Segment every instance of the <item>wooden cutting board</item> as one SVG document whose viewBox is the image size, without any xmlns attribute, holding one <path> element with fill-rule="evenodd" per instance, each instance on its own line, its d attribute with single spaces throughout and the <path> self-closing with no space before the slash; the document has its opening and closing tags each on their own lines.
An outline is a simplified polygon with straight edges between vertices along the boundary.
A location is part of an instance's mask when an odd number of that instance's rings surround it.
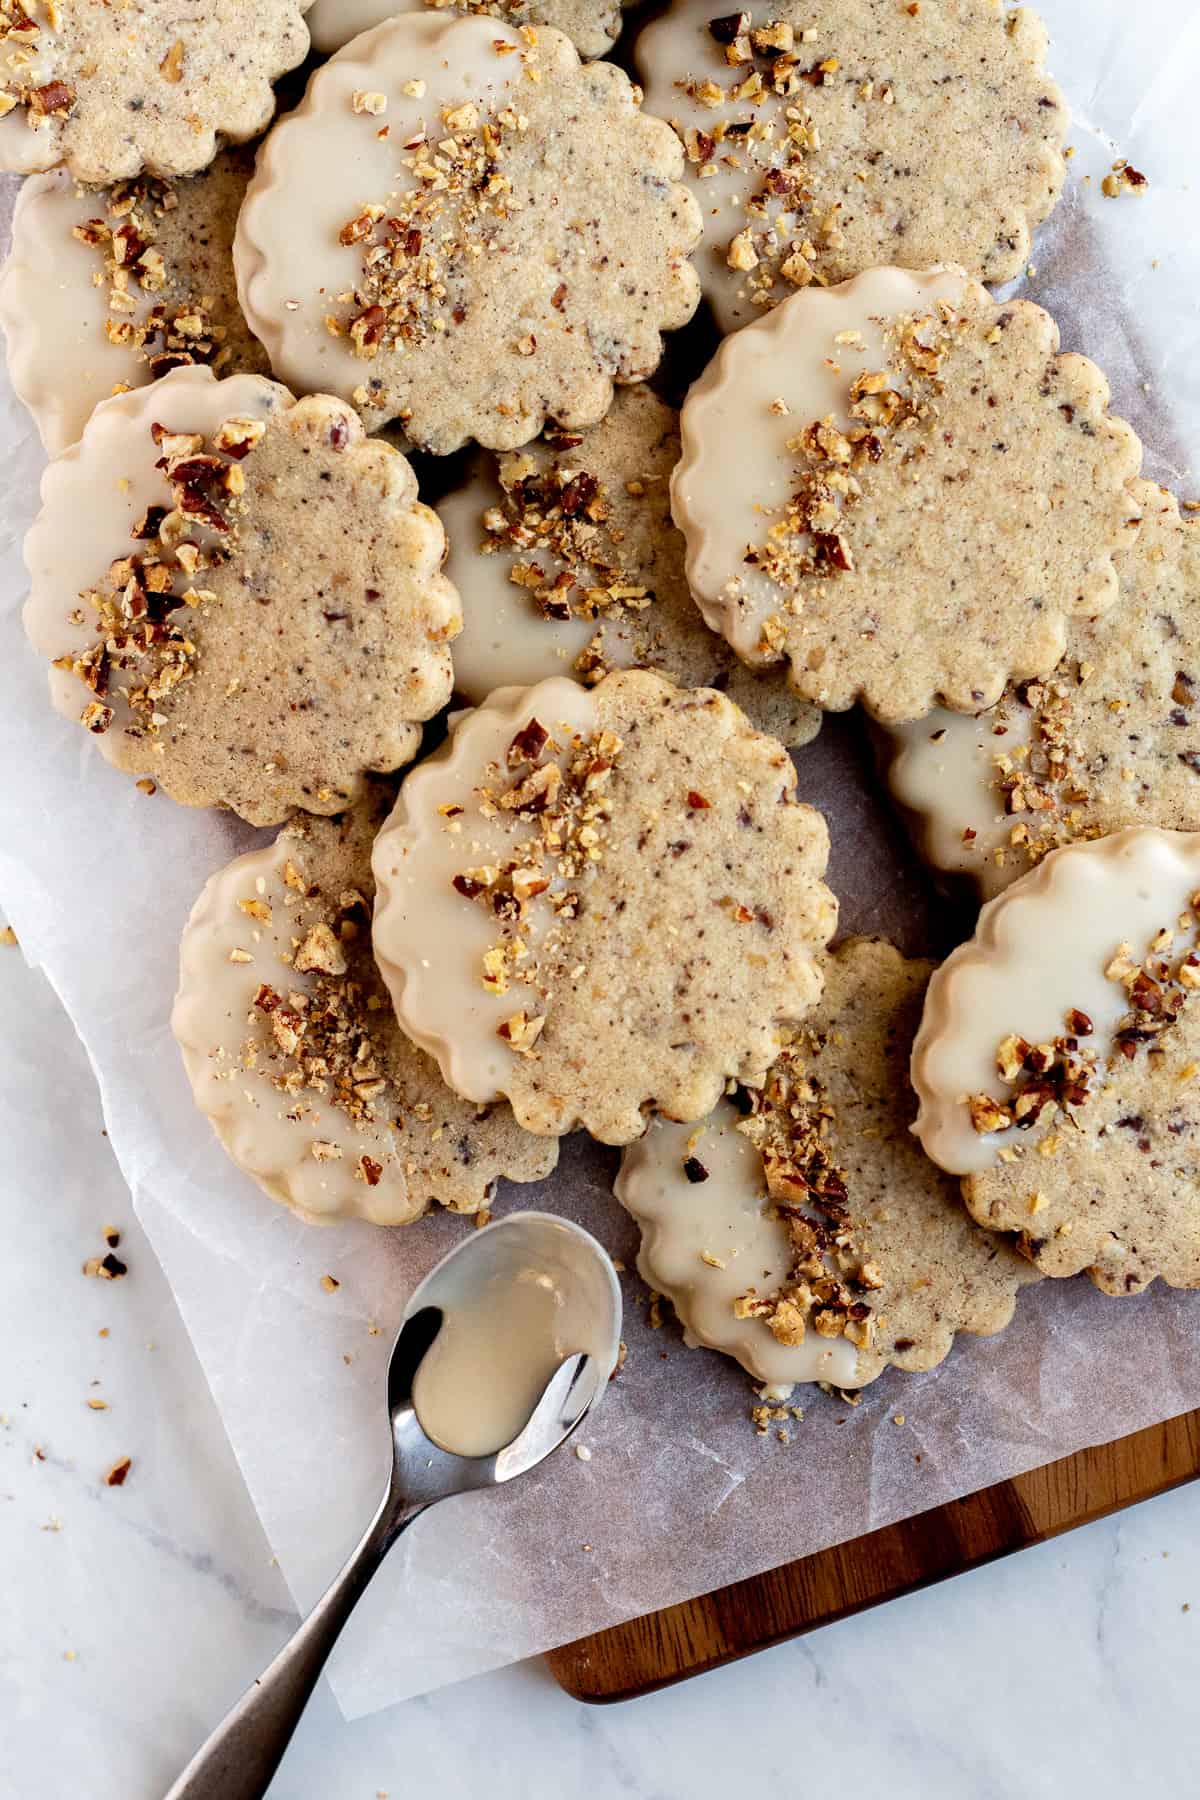
<svg viewBox="0 0 1200 1800">
<path fill-rule="evenodd" d="M 562 1646 L 546 1656 L 554 1677 L 573 1697 L 593 1703 L 626 1699 L 683 1679 L 1061 1533 L 1200 1476 L 1200 1413 L 1198 1409 L 1101 1446 L 1096 1446 L 838 1546 Z"/>
</svg>

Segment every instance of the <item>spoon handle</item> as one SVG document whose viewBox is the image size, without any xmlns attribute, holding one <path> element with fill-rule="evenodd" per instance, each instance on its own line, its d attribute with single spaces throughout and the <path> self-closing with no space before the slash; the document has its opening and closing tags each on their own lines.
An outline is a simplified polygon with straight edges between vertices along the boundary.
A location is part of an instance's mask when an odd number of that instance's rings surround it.
<svg viewBox="0 0 1200 1800">
<path fill-rule="evenodd" d="M 367 1531 L 332 1583 L 286 1644 L 208 1738 L 169 1791 L 164 1800 L 261 1800 L 284 1754 L 323 1667 L 349 1617 L 395 1539 L 424 1508 L 404 1501 L 390 1489 Z"/>
</svg>

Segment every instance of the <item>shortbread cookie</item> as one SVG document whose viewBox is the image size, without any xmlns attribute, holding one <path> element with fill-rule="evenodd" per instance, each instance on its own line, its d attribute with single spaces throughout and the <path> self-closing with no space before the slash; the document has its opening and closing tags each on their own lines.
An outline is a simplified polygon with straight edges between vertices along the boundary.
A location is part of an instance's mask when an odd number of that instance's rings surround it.
<svg viewBox="0 0 1200 1800">
<path fill-rule="evenodd" d="M 669 1296 L 691 1340 L 731 1354 L 758 1379 L 776 1386 L 815 1379 L 855 1388 L 872 1381 L 890 1363 L 912 1372 L 932 1368 L 948 1355 L 956 1331 L 990 1336 L 1010 1322 L 1019 1288 L 1037 1275 L 1003 1240 L 977 1227 L 964 1211 L 955 1183 L 929 1163 L 909 1132 L 914 1106 L 906 1067 L 931 965 L 906 959 L 882 940 L 856 939 L 824 958 L 825 991 L 759 1090 L 739 1089 L 698 1127 L 657 1121 L 625 1152 L 616 1192 L 643 1230 L 638 1269 L 651 1287 Z"/>
<path fill-rule="evenodd" d="M 1031 230 L 1049 214 L 1063 186 L 1067 104 L 1043 68 L 1047 37 L 1040 20 L 1024 7 L 1005 13 L 997 0 L 929 0 L 911 7 L 898 0 L 775 0 L 720 15 L 707 0 L 678 0 L 638 36 L 635 54 L 650 110 L 674 122 L 687 151 L 688 173 L 706 221 L 697 266 L 722 330 L 733 330 L 809 283 L 834 284 L 884 263 L 919 269 L 952 260 L 986 282 L 1004 282 L 1021 273 L 1029 257 Z"/>
<path fill-rule="evenodd" d="M 1113 554 L 1136 531 L 1136 510 L 1125 487 L 1140 465 L 1140 445 L 1129 426 L 1107 414 L 1108 386 L 1095 366 L 1078 355 L 1058 355 L 1058 330 L 1047 312 L 1027 302 L 998 303 L 959 269 L 916 274 L 881 268 L 834 289 L 809 289 L 728 339 L 687 398 L 681 415 L 682 457 L 672 482 L 673 513 L 687 540 L 687 579 L 708 622 L 753 666 L 788 660 L 798 693 L 832 711 L 859 700 L 885 723 L 924 716 L 938 699 L 953 710 L 976 712 L 996 701 L 1008 679 L 1048 674 L 1064 652 L 1068 617 L 1105 613 L 1118 593 Z"/>
<path fill-rule="evenodd" d="M 365 772 L 394 770 L 417 753 L 421 726 L 451 695 L 449 642 L 461 624 L 458 596 L 440 571 L 445 538 L 435 514 L 416 500 L 416 481 L 405 458 L 386 444 L 365 439 L 358 417 L 344 402 L 318 394 L 299 401 L 263 377 L 239 374 L 219 383 L 207 367 L 193 366 L 100 405 L 78 444 L 48 466 L 42 485 L 42 509 L 24 544 L 32 587 L 24 618 L 33 645 L 52 660 L 51 691 L 57 710 L 85 725 L 114 766 L 148 776 L 186 805 L 227 805 L 253 824 L 279 823 L 293 808 L 338 813 L 360 791 Z"/>
<path fill-rule="evenodd" d="M 933 978 L 912 1061 L 913 1081 L 921 1103 L 915 1129 L 928 1153 L 945 1169 L 963 1175 L 966 1203 L 979 1223 L 1010 1233 L 1043 1273 L 1065 1277 L 1086 1269 L 1097 1286 L 1114 1295 L 1139 1291 L 1158 1275 L 1174 1287 L 1200 1286 L 1200 955 L 1196 942 L 1200 900 L 1200 835 L 1146 827 L 1060 849 L 982 910 L 974 940 L 956 950 Z"/>
<path fill-rule="evenodd" d="M 822 882 L 829 842 L 822 816 L 795 800 L 795 772 L 781 744 L 753 731 L 741 711 L 714 690 L 681 690 L 649 671 L 618 671 L 590 690 L 561 676 L 527 689 L 503 689 L 459 721 L 445 750 L 413 771 L 376 843 L 375 952 L 405 1031 L 436 1058 L 450 1086 L 480 1104 L 504 1094 L 523 1127 L 553 1136 L 580 1124 L 604 1142 L 626 1143 L 639 1134 L 650 1111 L 692 1120 L 711 1110 L 727 1078 L 760 1082 L 778 1049 L 782 1030 L 806 1013 L 822 986 L 813 958 L 834 931 L 837 905 Z"/>
<path fill-rule="evenodd" d="M 602 56 L 621 33 L 622 7 L 632 0 L 315 0 L 307 20 L 314 48 L 325 55 L 339 50 L 353 38 L 403 11 L 416 10 L 421 4 L 437 10 L 457 10 L 493 16 L 515 26 L 551 26 L 567 34 L 583 57 Z"/>
<path fill-rule="evenodd" d="M 624 73 L 608 63 L 582 64 L 570 41 L 556 30 L 518 30 L 487 17 L 414 11 L 359 37 L 314 75 L 303 103 L 266 141 L 239 222 L 234 254 L 244 312 L 280 376 L 300 389 L 320 388 L 353 401 L 370 427 L 397 419 L 415 446 L 444 454 L 473 438 L 494 449 L 514 448 L 539 433 L 548 416 L 571 429 L 596 423 L 611 403 L 613 384 L 641 381 L 661 359 L 662 330 L 684 324 L 698 305 L 699 283 L 687 257 L 701 230 L 697 203 L 679 183 L 683 154 L 669 126 L 640 112 L 640 94 Z"/>
<path fill-rule="evenodd" d="M 464 484 L 438 503 L 449 544 L 446 572 L 463 597 L 464 627 L 454 651 L 456 691 L 478 704 L 497 686 L 528 685 L 561 672 L 592 684 L 612 667 L 655 668 L 681 685 L 716 687 L 741 706 L 755 726 L 790 744 L 808 743 L 820 728 L 820 710 L 799 700 L 779 672 L 755 673 L 742 665 L 723 639 L 708 630 L 689 592 L 683 568 L 684 543 L 670 515 L 669 477 L 679 455 L 677 413 L 645 386 L 620 390 L 604 420 L 583 434 L 554 427 L 525 448 L 495 458 L 483 451 Z"/>
<path fill-rule="evenodd" d="M 0 278 L 0 319 L 7 342 L 9 374 L 15 390 L 33 415 L 47 450 L 54 456 L 78 439 L 93 408 L 116 392 L 142 385 L 178 366 L 204 362 L 222 376 L 238 371 L 269 374 L 266 352 L 247 328 L 238 306 L 232 263 L 233 229 L 254 161 L 251 150 L 226 150 L 201 174 L 171 183 L 146 175 L 102 189 L 82 187 L 62 169 L 31 177 L 21 187 L 13 213 L 12 248 Z"/>
<path fill-rule="evenodd" d="M 985 895 L 994 895 L 1061 843 L 1100 836 L 1137 822 L 1182 830 L 1200 830 L 1200 521 L 1182 519 L 1174 495 L 1143 481 L 1134 490 L 1143 521 L 1135 544 L 1119 556 L 1120 604 L 1102 621 L 1072 620 L 1066 656 L 1050 678 L 1008 687 L 996 706 L 976 719 L 941 711 L 893 730 L 888 781 L 895 796 L 915 817 L 921 851 L 936 868 L 971 875 Z"/>
<path fill-rule="evenodd" d="M 104 0 L 4 0 L 0 8 L 0 50 L 5 66 L 0 102 L 0 167 L 25 174 L 63 163 L 77 180 L 107 184 L 145 172 L 162 177 L 189 174 L 210 164 L 221 142 L 242 143 L 263 131 L 276 108 L 272 82 L 304 59 L 310 43 L 300 0 L 124 0 L 120 5 Z"/>
<path fill-rule="evenodd" d="M 401 1033 L 370 953 L 371 843 L 391 796 L 368 794 L 354 811 L 336 819 L 307 819 L 284 827 L 273 845 L 242 856 L 211 877 L 193 909 L 180 949 L 180 986 L 171 1021 L 197 1101 L 232 1159 L 274 1198 L 314 1223 L 359 1216 L 381 1225 L 400 1225 L 420 1217 L 434 1201 L 460 1212 L 474 1212 L 488 1200 L 500 1175 L 523 1182 L 541 1179 L 554 1169 L 558 1145 L 519 1130 L 507 1106 L 474 1107 L 447 1090 L 434 1064 Z"/>
</svg>

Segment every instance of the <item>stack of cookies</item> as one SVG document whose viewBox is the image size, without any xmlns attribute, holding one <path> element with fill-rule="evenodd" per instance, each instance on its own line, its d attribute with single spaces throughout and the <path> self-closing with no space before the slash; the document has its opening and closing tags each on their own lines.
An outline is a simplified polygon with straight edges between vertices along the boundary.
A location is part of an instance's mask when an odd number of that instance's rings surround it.
<svg viewBox="0 0 1200 1800">
<path fill-rule="evenodd" d="M 1200 1284 L 1200 1013 L 1200 558 L 1176 499 L 1139 479 L 1141 448 L 1092 362 L 1062 349 L 1048 313 L 990 290 L 1018 275 L 1064 184 L 1067 116 L 1036 17 L 989 0 L 771 0 L 728 14 L 676 0 L 650 18 L 595 0 L 218 0 L 198 17 L 169 0 L 1 1 L 0 165 L 25 174 L 0 293 L 11 375 L 51 454 L 27 547 L 27 635 L 48 665 L 52 704 L 145 792 L 279 829 L 274 840 L 212 875 L 185 930 L 173 1023 L 197 1102 L 233 1160 L 304 1219 L 409 1223 L 433 1205 L 484 1215 L 499 1182 L 545 1180 L 568 1131 L 625 1147 L 616 1193 L 642 1229 L 641 1274 L 673 1302 L 690 1341 L 725 1351 L 773 1391 L 804 1381 L 857 1389 L 888 1368 L 931 1369 L 960 1333 L 999 1331 L 1030 1281 L 1086 1271 L 1108 1293 Z M 986 898 L 976 934 L 937 970 L 878 939 L 836 937 L 827 822 L 805 799 L 805 752 L 827 712 L 859 708 L 935 878 Z"/>
</svg>

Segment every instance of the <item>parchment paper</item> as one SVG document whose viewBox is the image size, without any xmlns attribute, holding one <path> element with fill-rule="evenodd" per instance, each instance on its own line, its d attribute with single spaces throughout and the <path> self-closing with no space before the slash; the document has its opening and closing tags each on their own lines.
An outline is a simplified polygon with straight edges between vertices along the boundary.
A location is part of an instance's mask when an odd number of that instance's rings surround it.
<svg viewBox="0 0 1200 1800">
<path fill-rule="evenodd" d="M 686 1351 L 673 1324 L 651 1332 L 641 1285 L 625 1276 L 628 1364 L 587 1433 L 591 1461 L 566 1453 L 510 1491 L 450 1502 L 403 1539 L 347 1634 L 331 1673 L 344 1712 L 355 1716 L 867 1530 L 1200 1403 L 1200 1297 L 1152 1289 L 1138 1299 L 1106 1300 L 1085 1281 L 1045 1283 L 1022 1299 L 1015 1323 L 997 1340 L 962 1340 L 945 1366 L 925 1377 L 884 1376 L 855 1409 L 813 1393 L 790 1445 L 754 1436 L 746 1378 L 714 1354 Z M 253 839 L 237 823 L 146 798 L 104 764 L 83 732 L 50 712 L 43 669 L 21 639 L 17 611 L 25 588 L 18 550 L 42 459 L 33 432 L 5 384 L 0 392 L 0 747 L 0 903 L 63 997 L 95 1064 L 114 1147 L 193 1336 L 251 1492 L 298 1605 L 310 1605 L 370 1512 L 386 1464 L 382 1376 L 389 1338 L 414 1281 L 470 1225 L 442 1214 L 404 1232 L 302 1227 L 236 1174 L 195 1112 L 167 1026 L 179 931 L 206 874 Z M 1046 0 L 1056 71 L 1076 116 L 1072 188 L 1035 250 L 1036 275 L 1022 286 L 1059 316 L 1065 345 L 1092 353 L 1111 376 L 1115 403 L 1146 440 L 1149 471 L 1189 492 L 1188 466 L 1200 443 L 1200 241 L 1188 182 L 1200 162 L 1200 16 L 1187 0 Z M 937 899 L 881 802 L 859 723 L 836 719 L 799 759 L 802 793 L 828 811 L 845 929 L 890 931 L 910 950 L 946 947 L 970 922 Z M 499 1205 L 546 1204 L 584 1222 L 632 1268 L 635 1235 L 608 1192 L 615 1154 L 571 1140 L 558 1175 L 540 1189 L 507 1190 Z M 1150 177 L 1145 196 L 1102 199 L 1098 182 L 1119 150 Z M 45 1106 L 56 1106 L 54 1070 L 46 1069 Z M 54 1204 L 54 1194 L 30 1193 L 30 1208 Z M 332 1296 L 319 1283 L 327 1271 L 342 1283 Z"/>
</svg>

